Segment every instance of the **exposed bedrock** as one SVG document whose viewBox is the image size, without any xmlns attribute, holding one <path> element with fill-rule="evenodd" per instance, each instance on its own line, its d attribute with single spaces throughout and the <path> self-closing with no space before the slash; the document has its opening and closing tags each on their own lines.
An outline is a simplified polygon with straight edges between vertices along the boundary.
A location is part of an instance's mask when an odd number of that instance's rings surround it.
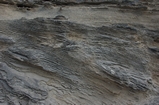
<svg viewBox="0 0 159 105">
<path fill-rule="evenodd" d="M 147 104 L 148 98 L 150 103 L 154 103 L 151 98 L 157 96 L 158 92 L 158 89 L 152 77 L 152 66 L 158 62 L 152 62 L 152 58 L 158 56 L 158 48 L 151 45 L 156 40 L 156 36 L 159 32 L 158 30 L 150 30 L 143 26 L 132 24 L 114 24 L 109 26 L 95 27 L 88 26 L 67 21 L 63 16 L 59 16 L 61 19 L 53 18 L 44 18 L 26 19 L 24 18 L 17 20 L 0 21 L 0 22 L 4 27 L 0 29 L 0 41 L 1 45 L 0 52 L 0 90 L 1 88 L 0 103 L 11 103 L 17 105 L 53 105 L 82 104 L 91 105 L 116 104 L 120 105 L 135 104 L 133 105 L 142 104 Z M 8 30 L 3 30 L 5 28 Z"/>
<path fill-rule="evenodd" d="M 122 3 L 122 2 L 126 3 L 135 2 L 139 2 L 139 0 L 46 0 L 47 1 L 49 1 L 56 4 L 70 4 L 70 3 L 74 4 L 89 3 L 93 4 L 108 3 Z M 33 4 L 31 5 L 35 4 L 39 3 L 39 4 L 45 1 L 45 0 L 4 0 L 0 0 L 1 3 L 17 4 L 19 4 L 20 7 L 20 4 L 25 4 L 23 5 L 31 4 L 29 5 Z"/>
<path fill-rule="evenodd" d="M 55 0 L 0 0 L 0 105 L 159 105 L 159 24 L 159 0 Z"/>
</svg>

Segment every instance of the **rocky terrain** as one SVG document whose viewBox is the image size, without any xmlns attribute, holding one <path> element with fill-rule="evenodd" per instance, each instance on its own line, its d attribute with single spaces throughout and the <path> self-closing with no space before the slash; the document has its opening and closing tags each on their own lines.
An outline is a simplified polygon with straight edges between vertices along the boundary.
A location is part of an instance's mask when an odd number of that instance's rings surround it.
<svg viewBox="0 0 159 105">
<path fill-rule="evenodd" d="M 159 105 L 159 0 L 51 0 L 0 0 L 0 105 Z"/>
</svg>

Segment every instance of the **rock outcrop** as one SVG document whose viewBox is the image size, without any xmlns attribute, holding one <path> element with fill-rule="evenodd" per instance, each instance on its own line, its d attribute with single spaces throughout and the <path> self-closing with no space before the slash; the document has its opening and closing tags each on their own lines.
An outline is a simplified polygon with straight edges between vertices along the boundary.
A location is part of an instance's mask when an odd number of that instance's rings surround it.
<svg viewBox="0 0 159 105">
<path fill-rule="evenodd" d="M 73 1 L 67 0 L 65 1 L 57 1 L 65 6 L 56 6 L 52 4 L 55 0 L 48 4 L 54 8 L 45 7 L 41 4 L 28 10 L 28 7 L 20 7 L 16 8 L 16 6 L 7 7 L 6 4 L 0 5 L 0 8 L 3 7 L 0 11 L 0 63 L 0 105 L 80 105 L 159 105 L 159 72 L 159 25 L 158 23 L 159 11 L 153 11 L 158 9 L 157 4 L 153 7 L 151 7 L 155 1 L 151 2 L 145 1 L 124 1 L 120 0 L 90 1 Z M 87 4 L 88 2 L 94 3 L 98 2 L 102 3 L 107 1 L 111 1 L 110 4 L 97 5 Z M 82 4 L 73 6 L 74 5 L 68 6 L 64 5 L 69 3 Z M 23 1 L 11 1 L 14 2 L 20 2 L 24 5 Z M 9 8 L 12 8 L 14 14 L 11 13 Z M 138 3 L 140 3 L 135 5 L 128 3 Z M 136 21 L 132 16 L 137 17 Z M 30 3 L 35 1 L 26 1 Z M 4 14 L 1 10 L 5 10 Z M 113 15 L 119 17 L 114 18 Z M 114 2 L 118 4 L 111 4 Z M 140 9 L 144 7 L 147 9 Z M 107 15 L 104 13 L 110 13 Z M 82 16 L 78 14 L 84 14 Z M 87 6 L 84 5 L 86 2 Z M 9 15 L 12 16 L 10 19 Z"/>
</svg>

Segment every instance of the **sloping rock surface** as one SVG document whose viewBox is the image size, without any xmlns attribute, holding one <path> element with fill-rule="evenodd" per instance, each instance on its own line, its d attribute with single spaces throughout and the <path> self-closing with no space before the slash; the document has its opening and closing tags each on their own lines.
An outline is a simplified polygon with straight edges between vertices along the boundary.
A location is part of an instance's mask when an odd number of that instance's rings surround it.
<svg viewBox="0 0 159 105">
<path fill-rule="evenodd" d="M 77 14 L 82 12 L 85 16 L 75 19 L 72 14 L 67 11 L 77 10 L 73 6 L 63 7 L 58 7 L 51 8 L 38 6 L 29 12 L 25 11 L 27 7 L 18 7 L 18 12 L 14 11 L 15 13 L 20 14 L 18 19 L 16 16 L 11 19 L 7 19 L 8 15 L 4 14 L 0 15 L 0 105 L 78 105 L 159 105 L 159 72 L 159 27 L 157 19 L 158 17 L 158 11 L 154 12 L 154 8 L 156 9 L 159 7 L 150 7 L 145 4 L 142 1 L 142 6 L 147 6 L 148 10 L 129 10 L 130 8 L 119 8 L 123 5 L 109 4 L 106 9 L 101 6 L 91 6 L 87 8 L 84 6 L 77 6 L 78 11 L 74 11 L 78 13 Z M 91 13 L 98 14 L 105 11 L 112 13 L 117 11 L 117 15 L 122 14 L 121 11 L 129 11 L 124 14 L 130 14 L 130 16 L 134 16 L 137 11 L 144 14 L 140 17 L 146 20 L 139 23 L 134 23 L 133 19 L 127 22 L 120 17 L 115 21 L 109 21 L 109 23 L 105 23 L 107 18 L 104 13 L 100 15 L 99 19 L 97 15 L 89 15 L 85 13 Z M 54 18 L 49 15 L 40 17 L 33 15 L 37 11 L 43 15 L 44 11 L 43 10 L 55 12 L 59 8 L 57 15 L 53 14 Z M 124 4 L 132 9 L 136 8 L 136 5 Z M 8 7 L 3 5 L 5 11 L 9 10 Z M 146 17 L 149 12 L 151 12 L 150 17 Z M 86 17 L 91 19 L 87 22 Z M 69 1 L 59 1 L 61 2 L 65 2 L 69 3 Z M 149 18 L 154 20 L 150 22 Z M 99 21 L 94 22 L 97 18 Z M 76 3 L 80 1 L 72 1 Z M 103 23 L 100 23 L 101 19 Z M 153 2 L 150 3 L 152 6 Z M 6 17 L 2 19 L 1 17 Z"/>
</svg>

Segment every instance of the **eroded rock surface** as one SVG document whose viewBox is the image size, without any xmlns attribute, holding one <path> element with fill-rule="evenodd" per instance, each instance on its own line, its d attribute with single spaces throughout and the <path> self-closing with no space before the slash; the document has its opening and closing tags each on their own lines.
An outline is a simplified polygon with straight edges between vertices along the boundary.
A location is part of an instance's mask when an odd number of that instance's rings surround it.
<svg viewBox="0 0 159 105">
<path fill-rule="evenodd" d="M 153 9 L 145 10 L 132 10 L 137 7 L 142 5 L 131 5 L 122 3 L 122 5 L 116 4 L 101 5 L 97 6 L 96 5 L 88 7 L 82 6 L 67 6 L 62 7 L 56 6 L 52 8 L 38 6 L 31 10 L 23 12 L 23 10 L 29 7 L 24 7 L 13 12 L 20 14 L 18 18 L 12 14 L 12 19 L 7 19 L 7 15 L 3 13 L 0 17 L 0 86 L 0 105 L 79 105 L 158 105 L 159 89 L 159 68 L 159 41 L 158 12 L 152 13 Z M 134 17 L 138 11 L 144 14 L 139 17 L 145 20 L 138 23 L 134 23 L 135 20 L 129 18 L 125 22 L 127 14 Z M 124 15 L 125 19 L 121 16 L 116 20 L 111 19 L 108 24 L 107 19 L 114 13 L 118 13 L 116 16 Z M 71 11 L 72 13 L 77 16 L 82 13 L 85 15 L 78 18 L 72 17 Z M 130 1 L 133 2 L 140 2 L 144 6 L 151 8 L 142 1 Z M 35 13 L 39 13 L 43 17 L 39 17 L 36 15 L 32 15 Z M 120 8 L 123 6 L 129 6 L 132 8 Z M 7 6 L 1 5 L 4 6 L 4 10 L 9 10 Z M 105 12 L 111 15 L 106 16 Z M 88 23 L 86 19 L 91 19 Z M 48 10 L 50 14 L 46 14 Z M 93 13 L 89 15 L 85 13 Z M 151 4 L 158 1 L 153 1 Z M 158 8 L 157 6 L 152 8 Z M 136 21 L 140 21 L 137 18 Z M 68 1 L 63 1 L 68 3 Z"/>
</svg>

